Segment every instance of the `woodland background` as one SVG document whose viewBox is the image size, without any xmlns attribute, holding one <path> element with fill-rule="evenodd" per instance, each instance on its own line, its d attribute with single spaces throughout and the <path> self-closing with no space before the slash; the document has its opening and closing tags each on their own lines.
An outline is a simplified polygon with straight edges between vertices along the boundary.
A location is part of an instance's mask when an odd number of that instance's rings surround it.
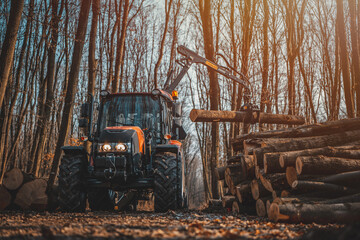
<svg viewBox="0 0 360 240">
<path fill-rule="evenodd" d="M 216 53 L 224 54 L 231 65 L 250 78 L 252 93 L 251 102 L 256 103 L 265 112 L 293 114 L 305 116 L 308 123 L 360 116 L 360 63 L 359 58 L 360 36 L 360 0 L 160 0 L 156 1 L 146 0 L 1 0 L 0 5 L 0 167 L 1 179 L 5 170 L 15 166 L 41 177 L 50 177 L 49 182 L 54 182 L 61 155 L 60 147 L 67 144 L 80 144 L 77 123 L 79 116 L 79 105 L 84 102 L 88 93 L 93 93 L 97 100 L 100 90 L 106 89 L 112 92 L 150 91 L 156 87 L 161 87 L 173 69 L 173 78 L 180 69 L 175 60 L 179 58 L 176 47 L 182 44 L 211 60 L 226 65 Z M 244 101 L 242 87 L 220 76 L 202 66 L 194 65 L 177 89 L 184 108 L 184 123 L 189 135 L 184 145 L 188 179 L 197 182 L 188 186 L 191 197 L 196 203 L 208 198 L 218 198 L 218 185 L 213 173 L 216 166 L 221 164 L 232 154 L 231 139 L 240 134 L 239 125 L 220 123 L 189 123 L 188 114 L 191 108 L 231 110 L 238 110 Z M 254 126 L 253 131 L 269 129 L 273 126 Z"/>
</svg>

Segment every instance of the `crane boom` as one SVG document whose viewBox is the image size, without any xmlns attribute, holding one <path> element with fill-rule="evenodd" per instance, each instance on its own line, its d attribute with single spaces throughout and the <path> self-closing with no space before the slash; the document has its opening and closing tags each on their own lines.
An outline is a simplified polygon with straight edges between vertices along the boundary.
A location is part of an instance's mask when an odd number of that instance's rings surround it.
<svg viewBox="0 0 360 240">
<path fill-rule="evenodd" d="M 171 93 L 178 85 L 189 69 L 193 63 L 199 63 L 207 66 L 229 79 L 230 79 L 240 84 L 245 87 L 247 92 L 250 92 L 249 84 L 247 80 L 243 80 L 239 78 L 232 74 L 232 72 L 227 68 L 219 65 L 197 54 L 197 53 L 182 45 L 177 48 L 177 50 L 180 54 L 184 56 L 178 63 L 182 65 L 184 67 L 182 69 L 174 81 L 168 86 L 168 83 L 165 84 L 165 91 Z"/>
</svg>

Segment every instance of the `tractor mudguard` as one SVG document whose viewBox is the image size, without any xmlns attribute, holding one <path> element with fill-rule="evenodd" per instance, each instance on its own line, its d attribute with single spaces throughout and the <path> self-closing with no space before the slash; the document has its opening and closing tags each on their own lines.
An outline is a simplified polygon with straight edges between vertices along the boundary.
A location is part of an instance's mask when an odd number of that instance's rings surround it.
<svg viewBox="0 0 360 240">
<path fill-rule="evenodd" d="M 155 153 L 166 152 L 170 152 L 178 154 L 180 151 L 181 153 L 181 144 L 177 144 L 173 143 L 174 144 L 170 143 L 172 144 L 160 144 L 156 146 Z"/>
<path fill-rule="evenodd" d="M 84 147 L 82 146 L 64 146 L 60 148 L 64 151 L 65 154 L 70 155 L 76 155 L 81 154 L 87 156 L 87 153 Z"/>
</svg>

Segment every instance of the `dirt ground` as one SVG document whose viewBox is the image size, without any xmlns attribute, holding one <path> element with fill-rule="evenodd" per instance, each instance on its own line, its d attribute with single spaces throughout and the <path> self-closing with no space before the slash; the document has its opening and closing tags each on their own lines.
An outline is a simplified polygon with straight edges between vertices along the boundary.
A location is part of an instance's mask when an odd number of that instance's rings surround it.
<svg viewBox="0 0 360 240">
<path fill-rule="evenodd" d="M 332 232 L 343 231 L 343 226 L 339 225 L 321 225 L 311 224 L 307 225 L 301 224 L 294 225 L 292 224 L 274 223 L 268 222 L 263 219 L 247 216 L 237 216 L 220 213 L 219 214 L 195 212 L 170 212 L 159 214 L 160 213 L 143 212 L 131 213 L 109 212 L 65 213 L 50 213 L 46 212 L 40 213 L 30 212 L 26 213 L 2 212 L 0 215 L 0 239 L 100 239 L 104 238 L 117 239 L 291 239 L 295 238 L 314 239 L 320 239 L 318 236 L 326 237 L 323 239 L 338 239 Z"/>
</svg>

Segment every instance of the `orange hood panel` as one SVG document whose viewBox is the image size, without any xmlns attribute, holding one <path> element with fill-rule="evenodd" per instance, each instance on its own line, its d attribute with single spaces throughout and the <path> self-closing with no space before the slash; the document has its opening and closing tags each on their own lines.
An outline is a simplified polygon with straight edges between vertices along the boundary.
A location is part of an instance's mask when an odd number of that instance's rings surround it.
<svg viewBox="0 0 360 240">
<path fill-rule="evenodd" d="M 139 141 L 139 151 L 144 154 L 144 150 L 145 138 L 144 133 L 139 127 L 135 126 L 113 126 L 111 127 L 106 127 L 105 130 L 135 130 L 137 134 Z"/>
</svg>

